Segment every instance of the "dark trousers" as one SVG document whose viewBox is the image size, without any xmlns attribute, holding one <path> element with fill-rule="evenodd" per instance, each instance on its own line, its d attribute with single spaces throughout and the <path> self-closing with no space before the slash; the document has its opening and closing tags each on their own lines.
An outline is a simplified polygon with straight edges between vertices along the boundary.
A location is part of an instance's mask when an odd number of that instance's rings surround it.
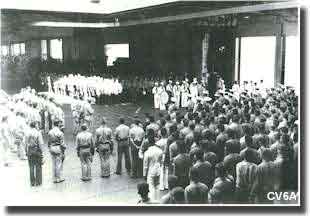
<svg viewBox="0 0 310 216">
<path fill-rule="evenodd" d="M 122 143 L 118 143 L 117 164 L 116 173 L 119 173 L 119 175 L 122 171 L 122 160 L 124 154 L 125 156 L 125 166 L 127 170 L 127 172 L 130 172 L 131 168 L 130 156 L 129 152 L 129 148 L 128 141 L 127 142 L 126 140 L 127 144 L 123 142 Z"/>
<path fill-rule="evenodd" d="M 45 112 L 40 112 L 41 118 L 41 128 L 39 129 L 44 130 L 45 128 Z"/>
<path fill-rule="evenodd" d="M 31 186 L 38 186 L 42 184 L 42 159 L 41 155 L 33 154 L 35 155 L 30 155 L 28 156 L 28 160 L 30 171 L 30 178 Z"/>
<path fill-rule="evenodd" d="M 236 190 L 236 194 L 235 192 L 236 197 L 236 201 L 238 201 L 238 203 L 242 203 L 246 204 L 249 203 L 250 190 L 249 189 L 239 188 L 237 186 Z"/>
<path fill-rule="evenodd" d="M 51 120 L 51 115 L 52 114 L 48 113 L 48 120 L 49 130 L 51 130 L 53 126 L 52 119 Z"/>
<path fill-rule="evenodd" d="M 135 177 L 142 177 L 143 175 L 143 162 L 139 157 L 138 155 L 139 149 L 138 149 L 133 146 L 131 148 L 132 170 L 132 176 Z M 141 145 L 141 142 L 137 142 L 134 144 L 138 145 Z"/>
</svg>

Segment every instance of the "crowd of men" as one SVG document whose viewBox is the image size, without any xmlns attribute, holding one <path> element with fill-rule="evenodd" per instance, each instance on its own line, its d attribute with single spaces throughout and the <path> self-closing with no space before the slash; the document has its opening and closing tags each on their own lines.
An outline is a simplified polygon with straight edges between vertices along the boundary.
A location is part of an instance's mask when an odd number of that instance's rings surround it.
<svg viewBox="0 0 310 216">
<path fill-rule="evenodd" d="M 211 95 L 212 89 L 203 88 L 201 98 L 196 79 L 188 88 L 186 104 L 182 103 L 182 90 L 180 96 L 176 90 L 177 82 L 166 100 L 171 101 L 168 111 L 160 112 L 158 119 L 148 113 L 143 121 L 136 116 L 133 122 L 125 122 L 124 118 L 120 118 L 118 127 L 113 131 L 108 125 L 106 119 L 102 118 L 100 127 L 96 129 L 94 134 L 90 131 L 93 110 L 89 104 L 78 102 L 72 105 L 73 116 L 78 125 L 75 140 L 77 156 L 80 160 L 82 171 L 81 181 L 88 181 L 92 179 L 91 169 L 94 155 L 97 151 L 100 158 L 101 177 L 106 178 L 111 174 L 110 160 L 116 145 L 117 153 L 116 175 L 122 175 L 122 162 L 124 154 L 126 171 L 133 178 L 142 178 L 146 181 L 138 186 L 138 192 L 141 197 L 140 204 L 152 204 L 156 203 L 171 204 L 270 203 L 266 194 L 271 191 L 296 191 L 298 187 L 298 98 L 293 88 L 280 85 L 276 88 L 266 88 L 262 86 L 235 83 L 229 91 L 220 88 Z M 26 159 L 22 149 L 26 150 L 30 167 L 31 186 L 40 185 L 42 181 L 42 174 L 41 170 L 43 141 L 41 132 L 43 119 L 42 110 L 45 110 L 53 127 L 49 123 L 48 146 L 53 160 L 53 175 L 55 184 L 64 181 L 62 173 L 66 147 L 63 129 L 64 118 L 60 106 L 51 98 L 36 93 L 28 88 L 1 105 L 8 110 L 1 118 L 1 141 L 6 150 L 17 147 L 22 159 Z M 160 198 L 160 191 L 169 190 L 164 196 Z M 173 83 L 169 82 L 164 91 L 167 92 L 168 85 Z M 179 105 L 175 97 L 179 97 Z M 188 80 L 181 84 L 186 85 Z"/>
<path fill-rule="evenodd" d="M 272 203 L 266 195 L 271 191 L 298 191 L 298 99 L 293 88 L 280 85 L 276 88 L 265 88 L 251 82 L 245 82 L 241 86 L 236 83 L 229 92 L 217 91 L 214 96 L 214 100 L 202 100 L 198 96 L 193 106 L 187 106 L 186 111 L 183 112 L 175 106 L 168 110 L 168 114 L 155 121 L 153 116 L 148 117 L 143 128 L 146 133 L 145 139 L 138 139 L 142 145 L 134 144 L 139 150 L 139 155 L 143 164 L 143 174 L 147 182 L 138 185 L 138 192 L 141 197 L 140 203 L 149 204 L 160 202 L 164 204 L 202 204 L 207 203 L 211 204 L 232 203 Z M 169 189 L 168 193 L 160 199 L 158 190 Z M 135 127 L 140 127 L 138 120 Z"/>
</svg>

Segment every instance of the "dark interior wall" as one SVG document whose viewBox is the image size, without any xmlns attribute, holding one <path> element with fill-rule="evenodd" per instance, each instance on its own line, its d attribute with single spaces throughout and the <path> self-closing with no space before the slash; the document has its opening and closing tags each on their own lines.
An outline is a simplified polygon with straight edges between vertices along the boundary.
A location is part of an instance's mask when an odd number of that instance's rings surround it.
<svg viewBox="0 0 310 216">
<path fill-rule="evenodd" d="M 197 27 L 181 24 L 141 25 L 134 27 L 109 29 L 83 29 L 61 28 L 40 28 L 30 31 L 24 30 L 11 32 L 5 34 L 1 33 L 3 45 L 16 42 L 26 42 L 26 54 L 33 58 L 41 56 L 41 48 L 40 39 L 63 38 L 63 47 L 64 61 L 77 60 L 83 61 L 94 59 L 105 62 L 104 45 L 114 43 L 129 43 L 130 47 L 130 58 L 132 66 L 128 69 L 128 73 L 143 74 L 167 76 L 172 75 L 182 78 L 187 74 L 189 78 L 196 76 L 200 77 L 202 57 L 202 39 L 205 32 L 211 32 L 210 43 L 220 44 L 224 41 L 229 51 L 229 55 L 219 57 L 214 50 L 209 49 L 208 61 L 209 65 L 209 71 L 214 69 L 222 74 L 225 80 L 232 80 L 234 76 L 234 39 L 239 36 L 263 36 L 274 35 L 279 36 L 281 33 L 281 23 L 277 17 L 273 16 L 250 16 L 250 19 L 240 19 L 237 29 L 232 32 L 226 31 L 214 31 L 205 27 Z M 1 76 L 2 85 L 7 83 L 11 83 L 19 89 L 24 83 L 22 75 L 12 78 L 2 71 Z M 297 35 L 298 31 L 298 23 L 290 21 L 283 21 L 283 33 L 286 35 Z M 216 63 L 216 68 L 211 68 L 214 62 Z M 277 70 L 280 70 L 281 64 L 277 63 L 279 66 Z"/>
<path fill-rule="evenodd" d="M 163 24 L 165 25 L 139 26 L 123 29 L 114 30 L 108 29 L 103 31 L 105 44 L 122 43 L 129 43 L 130 51 L 130 58 L 131 66 L 129 73 L 144 75 L 150 77 L 174 77 L 183 78 L 186 74 L 190 77 L 196 76 L 200 73 L 201 67 L 201 49 L 202 33 L 199 29 L 195 29 L 182 25 L 171 25 Z"/>
<path fill-rule="evenodd" d="M 30 58 L 37 58 L 41 56 L 41 44 L 40 40 L 29 40 L 31 41 L 26 41 L 25 45 L 26 53 L 28 53 Z"/>
<path fill-rule="evenodd" d="M 64 61 L 73 60 L 87 60 L 100 59 L 104 59 L 104 39 L 103 35 L 101 31 L 97 29 L 74 29 L 73 35 L 69 37 L 64 37 L 63 40 L 63 47 Z"/>
<path fill-rule="evenodd" d="M 214 29 L 209 31 L 210 37 L 209 41 L 208 60 L 208 72 L 216 72 L 229 84 L 233 79 L 233 72 L 232 74 L 234 64 L 235 38 L 235 29 Z"/>
</svg>

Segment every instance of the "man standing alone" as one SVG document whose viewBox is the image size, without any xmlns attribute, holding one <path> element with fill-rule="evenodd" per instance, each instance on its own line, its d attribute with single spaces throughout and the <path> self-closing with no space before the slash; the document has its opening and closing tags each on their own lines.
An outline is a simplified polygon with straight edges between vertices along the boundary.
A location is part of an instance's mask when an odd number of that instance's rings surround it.
<svg viewBox="0 0 310 216">
<path fill-rule="evenodd" d="M 50 153 L 51 153 L 53 166 L 53 175 L 54 183 L 59 183 L 65 181 L 62 177 L 63 164 L 65 156 L 65 152 L 66 146 L 64 142 L 64 133 L 60 130 L 59 125 L 62 122 L 59 120 L 54 121 L 54 125 L 53 129 L 49 131 L 48 136 L 48 145 Z"/>
<path fill-rule="evenodd" d="M 118 146 L 117 153 L 118 151 L 117 158 L 117 164 L 116 173 L 117 175 L 121 175 L 122 169 L 122 161 L 123 153 L 125 156 L 125 166 L 127 170 L 128 173 L 130 173 L 131 169 L 130 157 L 129 150 L 129 132 L 130 128 L 126 125 L 125 124 L 125 120 L 122 118 L 120 118 L 120 124 L 115 130 L 115 138 L 117 142 L 117 148 Z"/>
<path fill-rule="evenodd" d="M 87 126 L 88 125 L 84 124 L 80 127 L 82 131 L 78 134 L 76 138 L 77 154 L 80 159 L 81 163 L 82 171 L 82 176 L 81 180 L 84 181 L 90 181 L 91 179 L 91 164 L 93 159 L 94 151 L 94 146 L 91 133 L 87 131 Z"/>
</svg>

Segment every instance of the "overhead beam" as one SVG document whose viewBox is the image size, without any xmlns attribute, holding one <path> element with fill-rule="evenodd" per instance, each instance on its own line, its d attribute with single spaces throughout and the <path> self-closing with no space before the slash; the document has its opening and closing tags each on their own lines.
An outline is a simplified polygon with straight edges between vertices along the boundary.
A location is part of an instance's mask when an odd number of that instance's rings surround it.
<svg viewBox="0 0 310 216">
<path fill-rule="evenodd" d="M 282 2 L 262 4 L 246 6 L 242 6 L 230 8 L 214 10 L 210 11 L 206 11 L 191 13 L 184 14 L 172 16 L 159 17 L 137 20 L 119 21 L 119 25 L 120 27 L 140 25 L 147 24 L 151 24 L 168 22 L 172 22 L 192 19 L 223 15 L 231 14 L 248 13 L 261 11 L 276 10 L 281 9 L 296 8 L 300 6 L 301 5 L 297 2 L 293 1 L 289 2 Z"/>
</svg>

